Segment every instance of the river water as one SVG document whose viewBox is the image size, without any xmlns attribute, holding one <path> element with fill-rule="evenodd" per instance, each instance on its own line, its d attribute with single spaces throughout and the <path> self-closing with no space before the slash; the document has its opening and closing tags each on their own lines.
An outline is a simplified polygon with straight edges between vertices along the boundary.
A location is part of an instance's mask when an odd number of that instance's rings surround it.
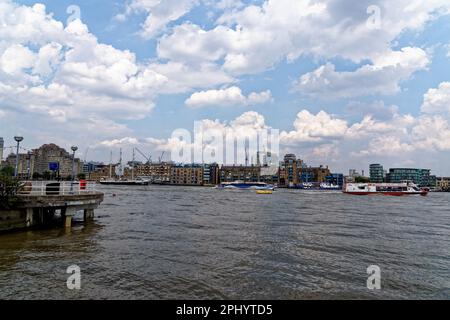
<svg viewBox="0 0 450 320">
<path fill-rule="evenodd" d="M 0 235 L 0 299 L 433 299 L 450 299 L 450 194 L 433 193 L 426 197 L 361 197 L 344 195 L 338 192 L 322 192 L 291 190 L 278 190 L 272 195 L 261 195 L 248 191 L 217 190 L 210 188 L 149 186 L 145 187 L 101 187 L 106 199 L 96 213 L 95 223 L 84 226 L 81 213 L 71 231 L 55 229 Z M 81 290 L 68 290 L 66 269 L 72 265 L 78 265 L 81 270 Z M 381 290 L 367 289 L 367 268 L 371 265 L 378 265 L 381 271 Z"/>
</svg>

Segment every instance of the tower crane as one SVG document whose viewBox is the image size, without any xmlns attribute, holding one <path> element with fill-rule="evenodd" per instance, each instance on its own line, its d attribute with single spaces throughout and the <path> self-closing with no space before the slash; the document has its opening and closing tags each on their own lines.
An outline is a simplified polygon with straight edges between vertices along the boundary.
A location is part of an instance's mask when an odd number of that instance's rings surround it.
<svg viewBox="0 0 450 320">
<path fill-rule="evenodd" d="M 136 147 L 135 150 L 136 148 L 136 152 L 137 150 L 139 154 L 140 153 L 143 156 L 146 161 L 147 159 L 147 164 L 150 164 L 152 162 L 151 157 L 152 156 L 147 157 L 140 149 Z"/>
<path fill-rule="evenodd" d="M 164 150 L 159 158 L 159 163 L 162 163 L 162 159 L 165 153 L 165 152 Z"/>
</svg>

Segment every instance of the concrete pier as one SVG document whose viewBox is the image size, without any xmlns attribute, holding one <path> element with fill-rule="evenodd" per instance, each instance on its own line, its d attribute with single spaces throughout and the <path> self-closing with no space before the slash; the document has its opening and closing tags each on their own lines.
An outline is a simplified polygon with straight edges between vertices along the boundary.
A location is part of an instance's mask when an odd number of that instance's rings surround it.
<svg viewBox="0 0 450 320">
<path fill-rule="evenodd" d="M 94 210 L 92 209 L 85 209 L 84 212 L 84 222 L 86 223 L 90 222 L 94 220 Z"/>
<path fill-rule="evenodd" d="M 48 225 L 55 220 L 55 215 L 60 214 L 62 219 L 62 223 L 65 228 L 70 228 L 72 225 L 72 220 L 76 213 L 80 211 L 84 211 L 84 218 L 85 224 L 94 220 L 94 211 L 102 202 L 104 197 L 103 193 L 93 192 L 80 194 L 50 195 L 19 195 L 19 203 L 14 209 L 8 210 L 0 210 L 0 232 L 16 230 Z"/>
</svg>

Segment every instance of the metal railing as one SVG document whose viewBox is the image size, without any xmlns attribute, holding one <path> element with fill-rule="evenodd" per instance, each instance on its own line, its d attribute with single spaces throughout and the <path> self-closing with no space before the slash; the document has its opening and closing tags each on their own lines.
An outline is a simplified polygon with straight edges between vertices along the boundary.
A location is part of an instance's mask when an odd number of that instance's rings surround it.
<svg viewBox="0 0 450 320">
<path fill-rule="evenodd" d="M 67 181 L 24 181 L 19 195 L 49 196 L 62 195 L 79 195 L 96 193 L 96 183 L 87 181 L 77 181 L 73 182 Z"/>
</svg>

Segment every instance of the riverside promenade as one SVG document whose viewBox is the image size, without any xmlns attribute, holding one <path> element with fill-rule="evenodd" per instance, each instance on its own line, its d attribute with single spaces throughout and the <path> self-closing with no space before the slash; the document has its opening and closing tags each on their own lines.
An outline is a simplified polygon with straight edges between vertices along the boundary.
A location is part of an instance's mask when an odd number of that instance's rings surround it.
<svg viewBox="0 0 450 320">
<path fill-rule="evenodd" d="M 94 219 L 94 211 L 100 205 L 104 198 L 104 194 L 96 191 L 96 187 L 95 183 L 87 182 L 56 182 L 35 181 L 31 182 L 24 182 L 24 186 L 18 196 L 18 202 L 14 207 L 7 210 L 0 208 L 0 232 L 4 232 L 17 230 L 34 228 L 47 226 L 51 224 L 58 223 L 65 228 L 71 228 L 73 217 L 79 212 L 83 212 L 84 220 L 86 224 Z"/>
</svg>

